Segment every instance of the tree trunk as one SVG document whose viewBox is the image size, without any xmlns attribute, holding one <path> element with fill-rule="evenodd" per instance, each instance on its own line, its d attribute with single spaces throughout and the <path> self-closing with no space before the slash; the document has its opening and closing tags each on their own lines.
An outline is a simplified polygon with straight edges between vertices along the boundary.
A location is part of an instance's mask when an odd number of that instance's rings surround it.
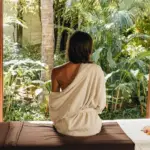
<svg viewBox="0 0 150 150">
<path fill-rule="evenodd" d="M 17 19 L 21 20 L 22 22 L 23 18 L 23 13 L 22 8 L 23 6 L 21 0 L 19 0 L 17 4 Z M 17 27 L 17 43 L 19 43 L 22 47 L 22 41 L 23 31 L 23 27 L 22 26 L 18 24 Z"/>
<path fill-rule="evenodd" d="M 3 120 L 3 2 L 4 1 L 0 0 L 0 122 L 4 121 Z"/>
<path fill-rule="evenodd" d="M 51 76 L 51 72 L 53 67 L 54 51 L 54 31 L 53 8 L 53 0 L 41 0 L 41 15 L 42 31 L 42 39 L 41 56 L 42 56 L 41 61 L 46 64 L 47 64 L 48 68 L 48 70 L 44 71 L 42 71 L 41 75 L 41 79 L 44 81 L 50 80 Z"/>
</svg>

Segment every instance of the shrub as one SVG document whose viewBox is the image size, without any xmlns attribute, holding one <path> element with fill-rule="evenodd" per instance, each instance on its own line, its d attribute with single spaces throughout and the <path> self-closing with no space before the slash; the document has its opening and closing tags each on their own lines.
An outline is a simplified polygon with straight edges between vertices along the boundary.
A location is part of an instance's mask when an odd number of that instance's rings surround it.
<svg viewBox="0 0 150 150">
<path fill-rule="evenodd" d="M 51 87 L 51 83 L 50 81 L 44 82 L 40 81 L 40 74 L 43 69 L 46 69 L 46 65 L 42 63 L 39 61 L 34 61 L 27 59 L 29 60 L 13 60 L 5 62 L 4 63 L 4 119 L 5 121 L 16 120 L 44 120 L 47 113 L 47 102 L 48 104 L 47 97 L 48 95 Z M 44 92 L 44 96 L 41 102 L 38 98 L 40 97 L 39 96 Z"/>
</svg>

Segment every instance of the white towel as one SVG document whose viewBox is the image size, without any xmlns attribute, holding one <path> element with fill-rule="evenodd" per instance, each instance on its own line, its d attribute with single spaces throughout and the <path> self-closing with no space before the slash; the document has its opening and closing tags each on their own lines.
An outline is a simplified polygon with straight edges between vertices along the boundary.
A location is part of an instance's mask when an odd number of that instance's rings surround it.
<svg viewBox="0 0 150 150">
<path fill-rule="evenodd" d="M 98 65 L 94 64 L 82 63 L 80 66 L 78 73 L 75 78 L 70 85 L 61 92 L 51 92 L 50 96 L 49 107 L 51 120 L 53 121 L 58 132 L 59 132 L 66 135 L 77 136 L 88 136 L 96 134 L 100 132 L 102 124 L 102 122 L 98 115 L 98 114 L 102 112 L 102 111 L 106 105 L 106 98 L 105 83 L 104 74 L 102 70 Z"/>
<path fill-rule="evenodd" d="M 128 119 L 130 120 L 117 120 L 118 123 L 123 130 L 128 136 L 135 144 L 135 150 L 150 150 L 150 135 L 145 134 L 143 131 L 140 131 L 146 126 L 150 126 L 150 119 L 132 119 L 134 120 Z"/>
</svg>

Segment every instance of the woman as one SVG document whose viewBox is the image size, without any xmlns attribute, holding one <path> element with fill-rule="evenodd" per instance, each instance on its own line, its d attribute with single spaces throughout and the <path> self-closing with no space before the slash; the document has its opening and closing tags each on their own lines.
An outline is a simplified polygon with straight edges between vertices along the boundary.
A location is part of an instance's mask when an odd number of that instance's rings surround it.
<svg viewBox="0 0 150 150">
<path fill-rule="evenodd" d="M 49 107 L 51 120 L 54 122 L 55 127 L 58 132 L 65 135 L 76 136 L 91 136 L 96 134 L 100 132 L 102 124 L 102 122 L 98 114 L 102 112 L 106 105 L 106 101 L 105 84 L 104 74 L 102 70 L 99 66 L 95 64 L 90 61 L 90 57 L 92 53 L 92 39 L 90 35 L 84 32 L 78 31 L 72 35 L 68 44 L 68 50 L 67 50 L 69 62 L 61 66 L 57 67 L 52 70 L 52 91 L 50 95 Z"/>
</svg>

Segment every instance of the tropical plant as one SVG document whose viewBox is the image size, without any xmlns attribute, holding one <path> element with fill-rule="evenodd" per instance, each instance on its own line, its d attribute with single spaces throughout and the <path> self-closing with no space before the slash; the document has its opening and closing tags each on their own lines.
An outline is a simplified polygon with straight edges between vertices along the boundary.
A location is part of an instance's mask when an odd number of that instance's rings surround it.
<svg viewBox="0 0 150 150">
<path fill-rule="evenodd" d="M 49 81 L 46 82 L 40 81 L 40 77 L 41 71 L 46 69 L 46 65 L 38 61 L 26 60 L 10 60 L 12 61 L 4 62 L 4 119 L 8 121 L 9 120 L 24 120 L 33 118 L 34 116 L 38 116 L 38 114 L 41 110 L 41 116 L 40 116 L 41 118 L 43 113 L 43 119 L 44 117 L 44 112 L 46 115 L 47 111 L 46 108 L 47 110 L 48 95 L 50 91 L 50 88 L 51 82 Z M 38 98 L 43 91 L 45 92 L 44 94 L 45 96 L 43 100 L 41 101 L 40 102 Z M 43 111 L 42 113 L 41 108 Z M 25 111 L 30 111 L 28 112 Z M 37 112 L 36 111 L 37 108 Z"/>
<path fill-rule="evenodd" d="M 3 46 L 4 44 L 3 49 L 3 59 L 6 61 L 19 58 L 20 57 L 16 54 L 18 54 L 18 50 L 17 43 L 14 43 L 11 39 L 10 37 L 4 35 L 3 38 L 3 44 L 4 42 Z"/>
<path fill-rule="evenodd" d="M 103 119 L 128 118 L 137 118 L 145 116 L 145 111 L 147 95 L 148 70 L 150 62 L 150 47 L 149 43 L 150 37 L 149 18 L 150 10 L 149 8 L 150 0 L 136 0 L 124 7 L 122 7 L 122 3 L 127 1 L 117 0 L 54 0 L 54 9 L 52 8 L 53 4 L 53 1 L 45 0 L 40 1 L 36 0 L 27 3 L 27 0 L 20 0 L 22 6 L 20 14 L 33 10 L 41 8 L 41 13 L 42 29 L 42 43 L 41 56 L 39 53 L 39 47 L 35 48 L 34 55 L 31 54 L 33 47 L 27 45 L 18 50 L 9 38 L 5 38 L 4 48 L 6 49 L 4 56 L 4 60 L 10 60 L 12 55 L 16 60 L 4 63 L 5 78 L 4 87 L 5 87 L 4 104 L 5 120 L 30 120 L 37 119 L 41 120 L 46 119 L 43 115 L 47 115 L 47 95 L 50 90 L 50 81 L 49 81 L 54 59 L 54 66 L 60 65 L 67 61 L 65 54 L 66 44 L 72 33 L 73 33 L 77 30 L 81 30 L 89 33 L 93 39 L 93 51 L 92 58 L 94 62 L 101 66 L 105 74 L 107 93 L 107 108 L 101 116 Z M 42 62 L 50 65 L 45 72 L 45 66 L 39 62 L 28 60 L 22 61 L 20 60 L 29 57 L 37 61 L 42 56 Z M 19 19 L 17 22 L 11 19 L 14 25 L 25 27 L 25 23 Z M 9 19 L 6 19 L 7 24 L 10 24 Z M 40 80 L 41 74 L 42 70 L 42 81 Z M 45 102 L 40 102 L 43 98 Z M 19 57 L 15 54 L 19 53 Z M 53 10 L 55 15 L 53 16 Z"/>
<path fill-rule="evenodd" d="M 81 30 L 89 33 L 92 35 L 94 42 L 94 50 L 92 58 L 95 62 L 101 66 L 105 73 L 106 77 L 107 92 L 108 106 L 109 106 L 107 110 L 111 109 L 114 110 L 121 109 L 126 106 L 126 103 L 130 103 L 132 105 L 139 104 L 141 107 L 141 113 L 143 114 L 145 107 L 146 103 L 147 89 L 147 84 L 148 66 L 150 63 L 150 57 L 149 48 L 144 46 L 143 42 L 149 41 L 150 37 L 146 32 L 137 32 L 137 25 L 134 23 L 137 23 L 139 18 L 143 17 L 145 14 L 145 8 L 147 13 L 149 11 L 148 7 L 150 3 L 149 1 L 135 1 L 126 8 L 121 7 L 122 1 L 115 0 L 111 1 L 105 0 L 87 0 L 89 1 L 78 0 L 72 1 L 68 0 L 66 1 L 64 0 L 60 2 L 60 6 L 64 6 L 66 3 L 66 7 L 58 7 L 58 2 L 54 1 L 56 3 L 55 12 L 56 12 L 55 27 L 63 29 L 57 36 L 60 36 L 65 30 L 70 34 L 77 30 Z M 56 49 L 57 53 L 60 51 L 60 47 Z M 59 44 L 61 38 L 58 39 Z"/>
</svg>

